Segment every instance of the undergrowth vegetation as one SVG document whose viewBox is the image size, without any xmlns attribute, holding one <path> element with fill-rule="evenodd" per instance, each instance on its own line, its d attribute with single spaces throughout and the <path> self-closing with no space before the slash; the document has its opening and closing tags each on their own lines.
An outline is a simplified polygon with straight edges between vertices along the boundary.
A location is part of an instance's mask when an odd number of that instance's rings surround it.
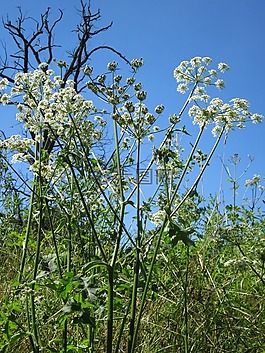
<svg viewBox="0 0 265 353">
<path fill-rule="evenodd" d="M 1 149 L 1 199 L 0 258 L 1 278 L 0 299 L 0 348 L 2 352 L 103 352 L 112 353 L 129 352 L 264 352 L 265 320 L 264 294 L 265 234 L 264 213 L 260 206 L 263 190 L 260 177 L 256 175 L 246 183 L 253 196 L 251 206 L 234 204 L 221 205 L 216 197 L 205 198 L 198 190 L 198 186 L 218 145 L 231 130 L 244 127 L 249 121 L 260 123 L 263 116 L 249 112 L 249 104 L 245 99 L 235 98 L 226 103 L 212 93 L 226 85 L 220 76 L 230 68 L 225 63 L 213 64 L 210 57 L 197 57 L 179 64 L 174 72 L 179 93 L 188 94 L 179 113 L 169 116 L 166 124 L 162 103 L 150 110 L 145 103 L 147 95 L 136 76 L 143 63 L 142 59 L 128 60 L 111 47 L 106 47 L 127 65 L 129 75 L 123 77 L 117 61 L 110 61 L 103 75 L 93 74 L 87 42 L 90 37 L 108 28 L 94 29 L 94 23 L 101 16 L 81 2 L 82 23 L 76 29 L 80 43 L 73 52 L 69 64 L 61 60 L 54 61 L 53 51 L 56 47 L 49 41 L 44 62 L 41 51 L 37 50 L 34 41 L 44 33 L 49 40 L 63 13 L 49 28 L 49 9 L 42 17 L 31 42 L 21 29 L 26 20 L 22 15 L 15 25 L 9 20 L 5 25 L 24 56 L 23 45 L 27 47 L 29 54 L 22 63 L 18 54 L 13 64 L 7 65 L 0 70 L 1 103 L 7 110 L 11 104 L 17 109 L 16 119 L 21 123 L 22 133 L 7 137 L 2 132 Z M 188 115 L 197 127 L 197 136 L 191 136 L 182 121 Z M 202 152 L 200 147 L 204 137 L 213 143 L 208 152 Z M 146 179 L 151 170 L 156 172 L 157 182 L 147 186 Z M 179 143 L 179 135 L 186 139 L 185 154 Z M 237 180 L 231 180 L 235 193 Z"/>
</svg>

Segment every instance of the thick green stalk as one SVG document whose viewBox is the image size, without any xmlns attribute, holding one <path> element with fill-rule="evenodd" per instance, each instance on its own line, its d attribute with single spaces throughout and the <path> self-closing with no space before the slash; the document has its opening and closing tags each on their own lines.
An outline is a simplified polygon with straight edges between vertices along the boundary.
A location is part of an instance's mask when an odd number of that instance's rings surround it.
<svg viewBox="0 0 265 353">
<path fill-rule="evenodd" d="M 136 344 L 137 342 L 137 338 L 141 322 L 141 320 L 145 304 L 146 304 L 146 299 L 150 282 L 152 277 L 154 267 L 158 253 L 162 236 L 164 232 L 164 229 L 166 225 L 167 221 L 167 217 L 165 217 L 164 221 L 159 231 L 157 242 L 154 251 L 147 278 L 145 284 L 141 300 L 141 302 L 136 323 L 132 340 L 131 349 L 131 353 L 135 351 Z"/>
<path fill-rule="evenodd" d="M 113 298 L 114 300 L 114 296 L 113 285 L 114 287 L 113 279 L 114 271 L 113 267 L 109 266 L 108 271 L 108 312 L 107 331 L 107 353 L 112 353 L 113 341 L 113 317 L 114 307 L 114 303 Z"/>
<path fill-rule="evenodd" d="M 186 258 L 186 271 L 185 275 L 184 292 L 184 308 L 185 326 L 185 332 L 184 339 L 185 349 L 185 353 L 188 353 L 189 351 L 189 326 L 188 307 L 188 294 L 187 290 L 188 288 L 188 280 L 189 262 L 189 246 L 186 246 L 187 257 Z"/>
<path fill-rule="evenodd" d="M 32 321 L 33 332 L 34 334 L 34 338 L 36 342 L 37 348 L 39 351 L 39 345 L 38 328 L 36 316 L 35 297 L 35 283 L 37 275 L 39 263 L 41 244 L 42 239 L 43 223 L 43 189 L 44 185 L 43 184 L 42 171 L 41 148 L 41 142 L 39 145 L 39 167 L 37 180 L 38 184 L 38 195 L 39 201 L 38 199 L 39 216 L 38 220 L 37 241 L 37 245 L 36 249 L 34 265 L 33 274 L 33 280 L 31 298 Z"/>
<path fill-rule="evenodd" d="M 128 353 L 134 352 L 133 351 L 133 338 L 135 330 L 135 320 L 136 316 L 137 298 L 138 289 L 139 273 L 139 268 L 140 268 L 139 264 L 140 258 L 139 254 L 139 250 L 140 249 L 136 248 L 135 258 L 134 273 L 133 287 L 132 296 L 131 306 L 130 321 L 129 331 L 128 348 Z"/>
<path fill-rule="evenodd" d="M 39 342 L 38 327 L 36 318 L 35 301 L 34 285 L 33 283 L 32 289 L 33 293 L 31 293 L 31 313 L 32 319 L 31 317 L 32 323 L 33 332 L 35 351 L 36 353 L 39 352 Z"/>
<path fill-rule="evenodd" d="M 35 192 L 35 177 L 33 183 L 33 188 L 31 193 L 30 200 L 29 212 L 27 222 L 26 232 L 25 239 L 23 246 L 23 251 L 20 269 L 19 276 L 19 282 L 21 283 L 23 277 L 25 266 L 27 253 L 29 240 L 30 234 L 31 225 L 33 214 L 33 207 Z"/>
<path fill-rule="evenodd" d="M 64 323 L 64 326 L 62 338 L 63 349 L 63 353 L 67 353 L 67 318 Z"/>
<path fill-rule="evenodd" d="M 26 295 L 26 310 L 27 322 L 29 335 L 29 339 L 32 349 L 33 353 L 38 353 L 38 350 L 36 346 L 35 345 L 34 338 L 31 332 L 31 328 L 30 324 L 31 320 L 30 319 L 30 315 L 28 299 L 28 295 Z"/>
<path fill-rule="evenodd" d="M 139 136 L 137 142 L 137 147 L 136 170 L 136 200 L 137 212 L 136 216 L 137 220 L 137 233 L 136 240 L 135 257 L 134 276 L 131 307 L 130 322 L 129 332 L 128 349 L 128 353 L 132 353 L 132 345 L 135 326 L 136 310 L 137 302 L 138 284 L 139 280 L 140 258 L 141 236 L 142 228 L 141 224 L 140 205 L 140 146 L 141 144 Z"/>
<path fill-rule="evenodd" d="M 42 188 L 41 182 L 39 179 L 39 218 L 38 222 L 37 241 L 37 246 L 35 256 L 34 271 L 33 276 L 33 280 L 35 280 L 37 276 L 38 267 L 39 263 L 40 252 L 42 235 L 43 225 L 43 201 L 42 192 L 41 188 Z"/>
<path fill-rule="evenodd" d="M 117 123 L 114 119 L 114 136 L 115 142 L 117 171 L 117 175 L 119 183 L 120 203 L 121 207 L 120 210 L 119 221 L 119 225 L 117 237 L 114 251 L 112 256 L 111 265 L 113 268 L 115 264 L 120 246 L 120 244 L 123 228 L 123 224 L 125 211 L 124 194 L 122 182 L 122 173 L 120 157 L 119 141 L 118 136 L 118 130 Z"/>
<path fill-rule="evenodd" d="M 58 247 L 57 246 L 57 242 L 55 233 L 51 216 L 51 214 L 47 198 L 45 196 L 45 200 L 46 208 L 48 213 L 49 225 L 51 230 L 53 243 L 54 245 L 56 257 L 56 259 L 58 267 L 59 275 L 61 279 L 62 277 L 62 272 L 60 260 Z"/>
<path fill-rule="evenodd" d="M 118 254 L 123 228 L 123 220 L 125 211 L 124 196 L 122 181 L 122 175 L 121 166 L 119 145 L 118 132 L 117 122 L 114 120 L 114 134 L 116 153 L 116 160 L 117 176 L 119 183 L 120 203 L 121 207 L 119 216 L 120 218 L 116 241 L 114 250 L 112 256 L 109 272 L 108 291 L 108 314 L 107 337 L 107 353 L 111 353 L 113 345 L 113 321 L 114 303 L 113 282 L 114 270 L 116 261 Z"/>
</svg>

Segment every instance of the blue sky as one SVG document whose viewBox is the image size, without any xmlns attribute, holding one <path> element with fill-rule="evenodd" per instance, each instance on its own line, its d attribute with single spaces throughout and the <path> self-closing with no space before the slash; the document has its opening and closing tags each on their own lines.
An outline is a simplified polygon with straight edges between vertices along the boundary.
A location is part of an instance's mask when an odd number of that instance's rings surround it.
<svg viewBox="0 0 265 353">
<path fill-rule="evenodd" d="M 191 0 L 187 1 L 179 0 L 136 0 L 132 1 L 120 0 L 91 0 L 92 9 L 101 9 L 102 19 L 101 24 L 106 25 L 113 20 L 113 27 L 98 38 L 96 43 L 110 45 L 124 54 L 129 59 L 137 57 L 143 57 L 145 64 L 139 76 L 144 85 L 144 89 L 148 92 L 148 104 L 153 107 L 161 103 L 165 105 L 166 109 L 164 116 L 166 120 L 168 114 L 177 113 L 184 97 L 176 92 L 176 83 L 173 77 L 173 71 L 180 61 L 189 59 L 195 56 L 211 56 L 216 64 L 220 61 L 226 62 L 232 69 L 225 74 L 226 88 L 223 92 L 215 92 L 225 100 L 229 100 L 235 97 L 245 98 L 251 103 L 250 111 L 265 115 L 265 91 L 264 87 L 265 77 L 264 63 L 265 59 L 265 2 L 261 0 L 222 1 L 208 0 Z M 255 173 L 265 177 L 265 125 L 250 125 L 246 129 L 234 132 L 230 136 L 226 145 L 221 146 L 213 162 L 214 169 L 208 175 L 207 184 L 210 179 L 213 192 L 217 190 L 220 181 L 221 165 L 218 155 L 223 155 L 226 161 L 232 155 L 237 153 L 241 156 L 242 160 L 238 173 L 242 172 L 248 163 L 247 154 L 255 157 L 252 167 L 242 180 L 250 177 Z M 78 21 L 78 15 L 74 7 L 79 8 L 79 0 L 42 0 L 41 2 L 25 0 L 9 0 L 1 3 L 1 14 L 4 18 L 7 13 L 12 20 L 17 14 L 16 6 L 22 5 L 22 10 L 26 11 L 29 16 L 36 17 L 49 6 L 52 8 L 52 16 L 56 16 L 58 7 L 65 10 L 64 18 L 58 29 L 57 38 L 64 43 L 66 51 L 72 48 L 72 37 L 66 33 L 73 28 Z M 1 109 L 2 119 L 0 130 L 15 123 L 13 116 L 8 116 Z M 6 39 L 6 34 L 1 26 L 0 33 L 0 39 Z M 189 124 L 189 119 L 186 115 L 187 125 Z"/>
</svg>

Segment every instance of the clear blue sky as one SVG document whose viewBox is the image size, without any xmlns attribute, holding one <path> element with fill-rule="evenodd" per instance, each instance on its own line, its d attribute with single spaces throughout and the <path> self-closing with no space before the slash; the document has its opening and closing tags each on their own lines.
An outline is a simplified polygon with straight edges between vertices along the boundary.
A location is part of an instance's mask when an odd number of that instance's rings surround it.
<svg viewBox="0 0 265 353">
<path fill-rule="evenodd" d="M 145 65 L 140 74 L 144 87 L 148 92 L 148 102 L 151 107 L 161 103 L 166 105 L 165 120 L 168 114 L 177 113 L 184 98 L 176 92 L 176 83 L 173 77 L 173 71 L 179 62 L 197 56 L 211 56 L 217 64 L 220 60 L 227 63 L 232 69 L 224 76 L 227 88 L 220 95 L 225 101 L 235 97 L 245 98 L 251 102 L 250 111 L 265 115 L 265 72 L 264 68 L 265 58 L 265 0 L 243 0 L 239 1 L 227 0 L 188 0 L 135 0 L 131 1 L 121 0 L 91 0 L 92 8 L 96 10 L 100 7 L 102 16 L 102 25 L 106 25 L 113 20 L 113 27 L 98 38 L 98 44 L 111 45 L 131 59 L 137 57 L 144 57 Z M 72 48 L 71 37 L 67 33 L 78 21 L 78 15 L 74 7 L 79 8 L 79 0 L 44 0 L 40 1 L 20 0 L 10 0 L 1 2 L 1 14 L 4 18 L 7 13 L 12 20 L 17 15 L 16 6 L 21 5 L 23 10 L 30 16 L 36 17 L 49 6 L 52 8 L 52 14 L 56 16 L 58 8 L 64 9 L 65 13 L 63 21 L 57 34 L 59 40 L 64 42 L 66 50 Z M 226 158 L 235 153 L 239 154 L 242 158 L 242 172 L 247 163 L 247 153 L 256 158 L 249 172 L 244 178 L 250 177 L 255 173 L 265 176 L 265 122 L 261 125 L 249 125 L 247 129 L 232 133 L 226 146 Z M 215 170 L 209 174 L 216 191 L 220 177 L 221 165 L 216 155 L 214 166 Z M 14 117 L 4 115 L 1 109 L 2 118 L 0 124 L 1 129 L 14 124 Z M 0 32 L 1 40 L 6 37 L 2 26 Z M 220 156 L 223 152 L 223 146 L 217 151 Z"/>
</svg>

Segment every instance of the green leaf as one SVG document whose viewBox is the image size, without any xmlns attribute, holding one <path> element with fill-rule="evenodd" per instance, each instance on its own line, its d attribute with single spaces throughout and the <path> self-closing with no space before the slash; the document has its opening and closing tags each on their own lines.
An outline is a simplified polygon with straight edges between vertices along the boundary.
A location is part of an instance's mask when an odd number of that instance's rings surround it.
<svg viewBox="0 0 265 353">
<path fill-rule="evenodd" d="M 85 324 L 91 325 L 89 326 L 95 327 L 95 320 L 90 314 L 90 310 L 86 308 L 85 308 L 80 312 L 79 316 L 75 317 L 73 321 L 75 325 L 80 323 Z"/>
<path fill-rule="evenodd" d="M 97 260 L 90 262 L 82 267 L 82 273 L 87 272 L 93 269 L 93 268 L 100 267 L 106 267 L 108 270 L 109 266 L 107 263 Z"/>
<path fill-rule="evenodd" d="M 70 313 L 78 311 L 82 310 L 81 309 L 81 303 L 78 302 L 72 298 L 70 299 L 69 299 L 62 309 L 63 312 L 66 313 Z"/>
<path fill-rule="evenodd" d="M 194 233 L 194 229 L 190 228 L 185 229 L 181 228 L 175 223 L 171 221 L 169 221 L 165 229 L 165 230 L 171 239 L 173 246 L 177 245 L 178 241 L 182 241 L 185 245 L 190 246 L 195 246 L 195 244 L 193 240 L 191 240 L 189 236 L 193 233 Z"/>
</svg>

